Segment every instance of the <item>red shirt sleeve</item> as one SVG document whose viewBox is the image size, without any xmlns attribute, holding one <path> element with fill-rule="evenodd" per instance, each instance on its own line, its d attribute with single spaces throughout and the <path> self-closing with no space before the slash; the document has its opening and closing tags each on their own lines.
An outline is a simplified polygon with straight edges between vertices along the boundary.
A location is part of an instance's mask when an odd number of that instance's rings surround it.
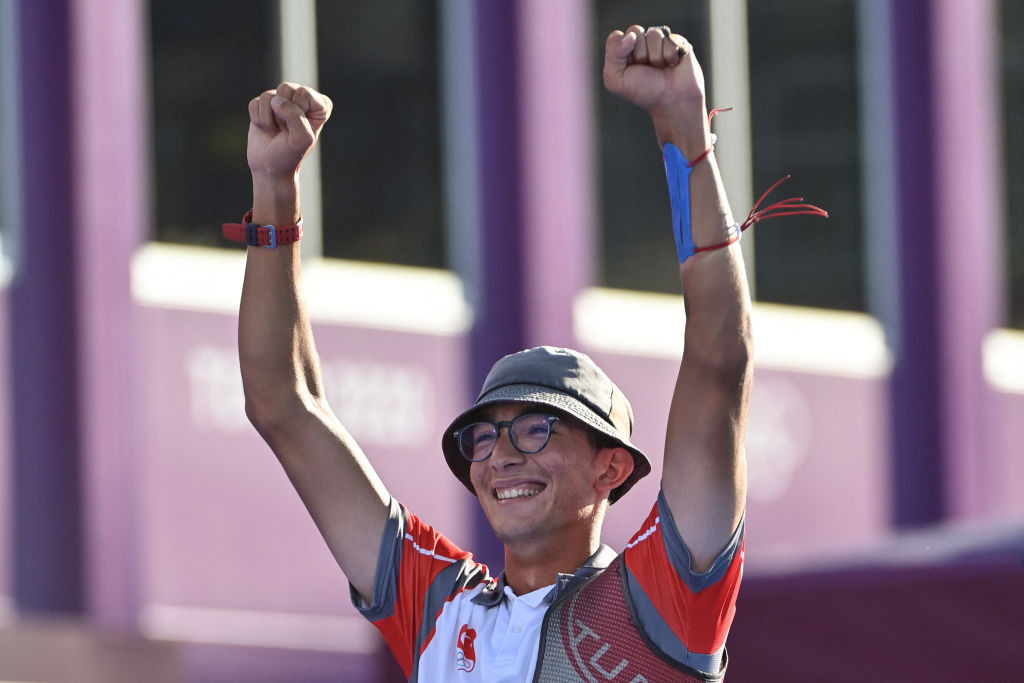
<svg viewBox="0 0 1024 683">
<path fill-rule="evenodd" d="M 690 652 L 704 654 L 717 653 L 725 643 L 735 612 L 735 604 L 741 582 L 744 558 L 743 522 L 730 542 L 707 572 L 696 574 L 691 571 L 689 552 L 677 531 L 666 502 L 660 496 L 644 524 L 627 546 L 624 557 L 627 568 L 644 591 L 670 629 Z"/>
<path fill-rule="evenodd" d="M 400 537 L 396 538 L 397 574 L 393 571 L 377 579 L 387 582 L 383 588 L 384 604 L 393 604 L 393 608 L 371 619 L 381 632 L 406 675 L 411 675 L 424 618 L 434 619 L 435 615 L 425 613 L 429 593 L 433 592 L 435 598 L 444 599 L 464 588 L 467 583 L 476 583 L 487 578 L 487 567 L 473 562 L 472 554 L 461 549 L 442 534 L 402 506 L 399 530 Z M 446 585 L 437 585 L 439 574 L 456 564 L 462 565 L 462 570 L 454 573 L 459 578 Z"/>
</svg>

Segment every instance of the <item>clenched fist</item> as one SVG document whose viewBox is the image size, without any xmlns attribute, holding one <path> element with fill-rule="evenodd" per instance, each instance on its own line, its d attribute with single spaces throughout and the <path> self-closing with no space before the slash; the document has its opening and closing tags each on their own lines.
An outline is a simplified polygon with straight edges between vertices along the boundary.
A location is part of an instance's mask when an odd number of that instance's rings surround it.
<svg viewBox="0 0 1024 683">
<path fill-rule="evenodd" d="M 603 77 L 606 89 L 644 108 L 652 117 L 660 143 L 673 142 L 686 153 L 697 154 L 704 151 L 710 144 L 710 135 L 705 98 L 705 86 L 703 74 L 687 40 L 664 26 L 644 28 L 634 24 L 624 32 L 616 30 L 607 37 Z"/>
<path fill-rule="evenodd" d="M 293 178 L 302 162 L 314 146 L 321 130 L 331 113 L 333 105 L 330 98 L 308 87 L 286 82 L 278 85 L 276 89 L 265 91 L 250 101 L 248 107 L 250 122 L 248 134 L 247 155 L 249 166 L 254 178 L 269 180 Z"/>
</svg>

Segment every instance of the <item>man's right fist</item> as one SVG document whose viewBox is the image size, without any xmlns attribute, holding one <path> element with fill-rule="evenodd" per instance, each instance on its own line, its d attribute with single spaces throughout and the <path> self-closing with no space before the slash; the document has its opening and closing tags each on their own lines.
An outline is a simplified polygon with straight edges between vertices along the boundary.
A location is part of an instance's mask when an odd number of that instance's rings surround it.
<svg viewBox="0 0 1024 683">
<path fill-rule="evenodd" d="M 248 107 L 250 119 L 247 149 L 247 156 L 250 169 L 254 177 L 261 176 L 269 179 L 294 177 L 302 161 L 314 146 L 321 130 L 331 113 L 333 105 L 329 97 L 305 86 L 284 82 L 275 89 L 265 91 L 250 101 Z"/>
</svg>

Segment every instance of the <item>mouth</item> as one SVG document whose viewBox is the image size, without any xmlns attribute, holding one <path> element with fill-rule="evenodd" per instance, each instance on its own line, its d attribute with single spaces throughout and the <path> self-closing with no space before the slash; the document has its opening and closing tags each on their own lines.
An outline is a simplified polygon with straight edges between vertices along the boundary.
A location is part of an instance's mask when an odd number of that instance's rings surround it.
<svg viewBox="0 0 1024 683">
<path fill-rule="evenodd" d="M 539 493 L 546 488 L 544 485 L 535 483 L 524 483 L 512 486 L 496 487 L 494 490 L 495 497 L 500 501 L 505 501 L 532 497 Z"/>
</svg>

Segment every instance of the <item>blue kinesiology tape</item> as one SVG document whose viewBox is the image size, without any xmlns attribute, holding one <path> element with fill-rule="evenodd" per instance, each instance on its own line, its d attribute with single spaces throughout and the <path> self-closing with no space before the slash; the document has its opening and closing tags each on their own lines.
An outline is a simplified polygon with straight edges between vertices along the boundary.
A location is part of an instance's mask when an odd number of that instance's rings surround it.
<svg viewBox="0 0 1024 683">
<path fill-rule="evenodd" d="M 680 265 L 697 252 L 692 236 L 689 179 L 692 168 L 688 167 L 689 162 L 675 145 L 671 143 L 666 143 L 663 148 L 663 156 L 668 184 L 672 213 L 673 228 Z"/>
</svg>

